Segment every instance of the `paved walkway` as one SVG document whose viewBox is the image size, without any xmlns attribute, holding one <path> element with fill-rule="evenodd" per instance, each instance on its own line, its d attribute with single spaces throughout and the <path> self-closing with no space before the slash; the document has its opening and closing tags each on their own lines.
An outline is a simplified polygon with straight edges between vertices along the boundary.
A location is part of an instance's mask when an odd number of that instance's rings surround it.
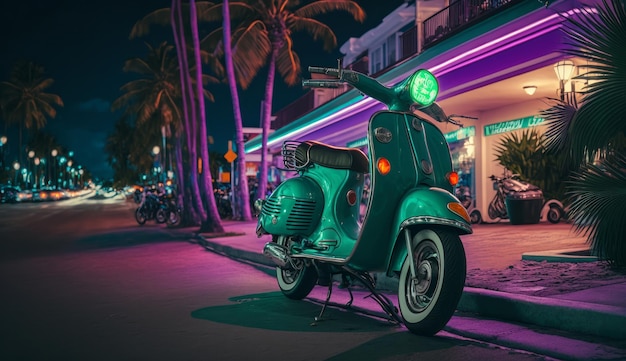
<svg viewBox="0 0 626 361">
<path fill-rule="evenodd" d="M 602 285 L 587 290 L 546 297 L 538 297 L 466 287 L 458 306 L 460 313 L 449 322 L 445 329 L 454 333 L 510 347 L 527 350 L 559 359 L 570 360 L 626 360 L 626 282 L 608 285 Z M 555 225 L 543 222 L 535 225 L 483 224 L 474 226 L 474 234 L 461 237 L 466 251 L 468 269 L 481 269 L 504 268 L 521 260 L 522 253 L 531 258 L 549 255 L 552 259 L 571 262 L 585 261 L 586 259 L 559 253 L 552 250 L 578 250 L 586 248 L 585 239 L 571 233 L 571 225 L 562 223 Z M 197 235 L 200 243 L 210 250 L 244 261 L 270 266 L 275 265 L 262 254 L 264 244 L 270 240 L 270 236 L 255 237 L 255 222 L 225 221 L 225 231 L 232 234 L 222 236 L 208 235 Z M 540 326 L 561 330 L 581 336 L 577 339 L 550 334 L 541 333 L 511 322 Z M 397 290 L 397 280 L 387 278 L 379 273 L 377 286 L 386 290 Z M 479 318 L 468 318 L 467 314 L 479 314 Z"/>
</svg>

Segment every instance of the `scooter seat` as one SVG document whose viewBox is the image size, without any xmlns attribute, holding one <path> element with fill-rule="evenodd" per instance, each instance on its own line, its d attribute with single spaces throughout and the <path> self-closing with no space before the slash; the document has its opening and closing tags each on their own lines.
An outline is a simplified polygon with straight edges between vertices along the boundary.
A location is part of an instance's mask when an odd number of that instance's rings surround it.
<svg viewBox="0 0 626 361">
<path fill-rule="evenodd" d="M 360 149 L 354 148 L 335 147 L 314 141 L 304 141 L 296 148 L 295 155 L 296 165 L 299 167 L 304 167 L 310 164 L 316 164 L 327 167 L 337 169 L 349 169 L 361 173 L 369 173 L 369 162 L 367 157 Z"/>
</svg>

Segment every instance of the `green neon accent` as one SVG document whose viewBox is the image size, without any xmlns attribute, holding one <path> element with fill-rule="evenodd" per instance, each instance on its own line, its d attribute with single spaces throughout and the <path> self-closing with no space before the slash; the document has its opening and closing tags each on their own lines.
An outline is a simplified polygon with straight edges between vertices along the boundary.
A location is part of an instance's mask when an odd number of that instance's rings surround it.
<svg viewBox="0 0 626 361">
<path fill-rule="evenodd" d="M 426 49 L 408 60 L 396 65 L 376 79 L 387 86 L 389 81 L 410 72 L 420 65 L 445 53 L 459 46 L 475 39 L 532 12 L 544 8 L 540 2 L 524 1 L 491 17 L 444 41 Z M 317 125 L 325 120 L 325 114 L 331 114 L 364 99 L 359 91 L 352 89 L 327 103 L 315 109 L 306 115 L 277 130 L 269 136 L 268 142 L 306 127 Z M 261 150 L 261 137 L 256 137 L 245 144 L 245 154 Z M 326 112 L 316 112 L 322 108 Z"/>
<path fill-rule="evenodd" d="M 455 131 L 444 134 L 444 136 L 447 142 L 450 143 L 454 142 L 474 136 L 475 136 L 476 128 L 475 126 L 471 126 L 467 127 L 461 128 Z"/>
<path fill-rule="evenodd" d="M 346 146 L 350 148 L 356 148 L 368 145 L 368 141 L 367 137 L 364 137 L 350 142 L 348 142 Z"/>
<path fill-rule="evenodd" d="M 434 75 L 426 69 L 420 69 L 413 74 L 410 79 L 408 84 L 410 96 L 413 101 L 424 106 L 429 106 L 434 102 L 439 92 L 439 88 L 438 83 Z"/>
<path fill-rule="evenodd" d="M 538 116 L 531 116 L 522 118 L 486 125 L 484 128 L 484 135 L 489 136 L 513 131 L 532 127 L 540 125 L 544 122 L 545 119 Z"/>
</svg>

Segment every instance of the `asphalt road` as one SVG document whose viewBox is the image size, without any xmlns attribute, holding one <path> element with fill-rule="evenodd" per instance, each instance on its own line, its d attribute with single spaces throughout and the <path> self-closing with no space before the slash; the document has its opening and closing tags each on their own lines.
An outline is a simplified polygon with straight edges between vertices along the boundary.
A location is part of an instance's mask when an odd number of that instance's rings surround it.
<svg viewBox="0 0 626 361">
<path fill-rule="evenodd" d="M 211 253 L 189 241 L 186 231 L 174 231 L 150 222 L 141 228 L 134 222 L 133 203 L 83 200 L 38 204 L 0 205 L 0 359 L 7 360 L 418 360 L 546 360 L 542 357 L 462 338 L 443 332 L 433 337 L 419 337 L 382 320 L 334 308 L 327 311 L 325 321 L 310 325 L 321 306 L 313 301 L 291 301 L 282 296 L 270 272 Z M 357 296 L 356 307 L 369 300 Z M 324 291 L 318 288 L 314 295 L 324 297 Z"/>
</svg>

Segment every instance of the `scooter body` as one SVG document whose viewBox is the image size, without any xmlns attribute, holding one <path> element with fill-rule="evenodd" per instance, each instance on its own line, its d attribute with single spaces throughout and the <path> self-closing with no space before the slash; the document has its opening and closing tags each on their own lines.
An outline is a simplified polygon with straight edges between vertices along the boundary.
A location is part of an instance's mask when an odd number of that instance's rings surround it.
<svg viewBox="0 0 626 361">
<path fill-rule="evenodd" d="M 464 207 L 452 193 L 454 184 L 450 179 L 454 175 L 448 145 L 441 131 L 429 120 L 410 111 L 391 110 L 375 112 L 368 122 L 368 157 L 358 149 L 334 147 L 313 141 L 283 143 L 283 157 L 286 168 L 299 172 L 298 176 L 282 182 L 267 199 L 258 203 L 259 211 L 257 235 L 270 233 L 274 240 L 265 246 L 264 253 L 277 263 L 279 285 L 287 297 L 299 299 L 306 296 L 317 280 L 327 273 L 347 275 L 357 278 L 375 293 L 375 286 L 368 275 L 372 272 L 384 272 L 389 276 L 400 276 L 399 299 L 402 316 L 398 316 L 394 306 L 378 295 L 379 303 L 391 316 L 400 320 L 412 331 L 419 334 L 433 334 L 440 330 L 450 318 L 460 297 L 465 279 L 465 255 L 458 235 L 472 233 L 469 217 Z M 361 197 L 366 173 L 370 173 L 371 191 L 363 223 L 359 222 Z"/>
</svg>

